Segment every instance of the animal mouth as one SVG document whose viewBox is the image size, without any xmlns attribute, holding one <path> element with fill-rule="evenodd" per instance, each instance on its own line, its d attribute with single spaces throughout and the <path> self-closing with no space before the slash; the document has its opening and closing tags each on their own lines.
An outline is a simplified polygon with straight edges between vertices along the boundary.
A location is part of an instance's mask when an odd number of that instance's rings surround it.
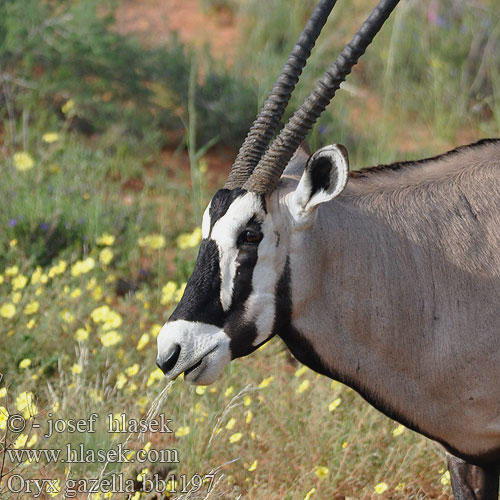
<svg viewBox="0 0 500 500">
<path fill-rule="evenodd" d="M 190 367 L 184 371 L 184 377 L 186 381 L 191 382 L 195 382 L 205 370 L 208 364 L 208 357 L 211 353 L 215 351 L 216 347 L 214 348 L 201 357 L 197 362 Z"/>
</svg>

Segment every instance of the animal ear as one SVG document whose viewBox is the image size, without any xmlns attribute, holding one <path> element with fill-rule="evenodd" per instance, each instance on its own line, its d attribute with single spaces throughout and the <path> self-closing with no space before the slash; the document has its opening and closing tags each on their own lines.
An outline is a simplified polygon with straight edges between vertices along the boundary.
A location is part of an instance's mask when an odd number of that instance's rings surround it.
<svg viewBox="0 0 500 500">
<path fill-rule="evenodd" d="M 349 165 L 347 151 L 345 147 L 341 145 L 330 145 L 319 150 L 310 157 L 306 165 L 302 176 L 295 192 L 293 201 L 294 211 L 297 216 L 304 215 L 310 212 L 321 203 L 329 201 L 339 195 L 343 190 L 347 182 Z"/>
</svg>

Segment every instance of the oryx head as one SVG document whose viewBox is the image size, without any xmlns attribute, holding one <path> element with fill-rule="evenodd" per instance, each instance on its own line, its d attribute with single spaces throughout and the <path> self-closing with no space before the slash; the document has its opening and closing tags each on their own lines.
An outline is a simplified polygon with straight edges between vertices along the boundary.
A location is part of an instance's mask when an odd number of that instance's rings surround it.
<svg viewBox="0 0 500 500">
<path fill-rule="evenodd" d="M 294 234 L 313 224 L 317 206 L 341 194 L 347 181 L 348 164 L 346 150 L 340 146 L 327 146 L 308 157 L 299 146 L 340 85 L 388 17 L 399 0 L 382 0 L 322 78 L 305 102 L 293 116 L 270 147 L 266 150 L 311 50 L 336 0 L 321 0 L 314 11 L 239 152 L 224 188 L 216 193 L 203 215 L 201 244 L 197 261 L 180 303 L 159 334 L 157 364 L 170 379 L 184 372 L 187 381 L 197 384 L 209 384 L 217 378 L 226 364 L 233 359 L 249 354 L 273 335 L 276 318 L 276 291 L 286 263 L 291 239 Z M 292 174 L 301 173 L 300 180 Z"/>
</svg>

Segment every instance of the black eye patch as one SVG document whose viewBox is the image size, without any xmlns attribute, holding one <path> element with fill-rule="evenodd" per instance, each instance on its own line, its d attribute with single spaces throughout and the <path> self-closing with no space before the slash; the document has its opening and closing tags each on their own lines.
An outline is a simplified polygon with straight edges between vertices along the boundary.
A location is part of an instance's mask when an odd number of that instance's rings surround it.
<svg viewBox="0 0 500 500">
<path fill-rule="evenodd" d="M 249 246 L 257 246 L 260 241 L 262 240 L 263 236 L 261 229 L 261 223 L 256 221 L 254 217 L 246 224 L 244 229 L 239 233 L 236 243 L 238 248 Z"/>
</svg>

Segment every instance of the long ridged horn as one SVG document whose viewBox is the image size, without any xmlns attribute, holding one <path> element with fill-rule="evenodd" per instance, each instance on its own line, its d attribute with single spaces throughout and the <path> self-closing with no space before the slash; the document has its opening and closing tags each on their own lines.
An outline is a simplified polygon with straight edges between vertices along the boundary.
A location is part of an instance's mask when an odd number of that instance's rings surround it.
<svg viewBox="0 0 500 500">
<path fill-rule="evenodd" d="M 314 89 L 299 109 L 294 114 L 267 151 L 262 157 L 250 178 L 244 183 L 243 188 L 260 194 L 270 194 L 274 189 L 284 169 L 298 147 L 333 97 L 336 91 L 362 55 L 400 0 L 381 0 L 359 30 L 319 81 Z"/>
<path fill-rule="evenodd" d="M 257 116 L 236 158 L 224 187 L 230 189 L 241 186 L 249 177 L 264 153 L 277 127 L 292 93 L 314 45 L 329 15 L 337 0 L 320 0 L 306 24 L 275 83 L 261 110 Z"/>
</svg>

